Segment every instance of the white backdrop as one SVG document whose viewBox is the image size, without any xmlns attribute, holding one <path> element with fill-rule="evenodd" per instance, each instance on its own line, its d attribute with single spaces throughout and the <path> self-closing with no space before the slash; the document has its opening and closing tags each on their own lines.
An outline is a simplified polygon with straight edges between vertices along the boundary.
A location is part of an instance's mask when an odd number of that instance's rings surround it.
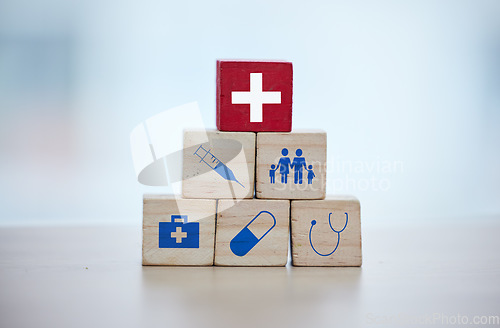
<svg viewBox="0 0 500 328">
<path fill-rule="evenodd" d="M 364 224 L 390 223 L 429 220 L 462 220 L 499 217 L 500 207 L 500 2 L 464 0 L 392 1 L 261 1 L 237 3 L 233 1 L 125 1 L 109 0 L 72 2 L 64 0 L 3 0 L 0 6 L 0 224 L 103 223 L 141 223 L 142 192 L 170 192 L 169 188 L 143 187 L 135 179 L 129 147 L 129 134 L 137 124 L 165 109 L 198 100 L 206 126 L 215 128 L 215 61 L 219 58 L 254 59 L 285 59 L 294 63 L 294 128 L 322 128 L 328 132 L 328 193 L 354 193 L 361 201 Z"/>
</svg>

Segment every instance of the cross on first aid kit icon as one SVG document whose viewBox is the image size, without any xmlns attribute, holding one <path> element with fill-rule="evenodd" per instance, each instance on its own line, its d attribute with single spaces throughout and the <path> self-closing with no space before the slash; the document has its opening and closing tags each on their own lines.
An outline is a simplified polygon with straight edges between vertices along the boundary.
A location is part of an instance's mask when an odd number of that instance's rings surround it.
<svg viewBox="0 0 500 328">
<path fill-rule="evenodd" d="M 188 223 L 186 215 L 171 215 L 171 222 L 159 222 L 159 248 L 199 248 L 199 222 L 190 222 Z"/>
<path fill-rule="evenodd" d="M 217 128 L 222 131 L 285 132 L 291 131 L 292 124 L 293 67 L 291 62 L 260 62 L 238 61 L 217 61 Z"/>
</svg>

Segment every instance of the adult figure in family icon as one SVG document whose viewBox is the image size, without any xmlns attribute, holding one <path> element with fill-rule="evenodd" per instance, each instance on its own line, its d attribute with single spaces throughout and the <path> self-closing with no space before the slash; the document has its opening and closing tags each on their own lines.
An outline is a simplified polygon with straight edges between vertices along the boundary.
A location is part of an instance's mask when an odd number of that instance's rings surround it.
<svg viewBox="0 0 500 328">
<path fill-rule="evenodd" d="M 303 180 L 303 170 L 308 171 L 307 176 L 308 184 L 312 184 L 312 181 L 315 175 L 312 169 L 312 165 L 307 166 L 305 158 L 301 156 L 303 153 L 301 149 L 297 149 L 295 152 L 296 158 L 295 156 L 292 162 L 288 156 L 288 148 L 283 148 L 281 152 L 282 156 L 279 161 L 277 166 L 273 163 L 269 171 L 270 181 L 271 185 L 275 183 L 275 173 L 278 169 L 281 176 L 281 183 L 287 184 L 288 180 L 288 174 L 290 173 L 290 169 L 294 169 L 294 184 L 302 184 Z"/>
<path fill-rule="evenodd" d="M 283 148 L 281 152 L 282 156 L 283 155 L 280 159 L 278 163 L 278 168 L 280 169 L 281 179 L 281 183 L 285 183 L 286 185 L 289 172 L 290 166 L 291 168 L 291 163 L 290 158 L 286 157 L 288 154 L 288 150 L 287 148 Z"/>
<path fill-rule="evenodd" d="M 302 182 L 303 168 L 307 169 L 306 162 L 304 157 L 302 157 L 302 151 L 301 149 L 297 149 L 295 153 L 297 157 L 294 158 L 292 162 L 291 166 L 294 170 L 294 183 L 297 184 L 302 184 Z"/>
</svg>

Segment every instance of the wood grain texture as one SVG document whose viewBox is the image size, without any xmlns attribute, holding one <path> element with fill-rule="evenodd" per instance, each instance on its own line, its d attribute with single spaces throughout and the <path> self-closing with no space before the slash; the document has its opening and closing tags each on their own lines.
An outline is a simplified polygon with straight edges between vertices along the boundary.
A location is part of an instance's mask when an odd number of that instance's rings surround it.
<svg viewBox="0 0 500 328">
<path fill-rule="evenodd" d="M 282 266 L 286 265 L 288 257 L 289 227 L 289 212 L 290 202 L 285 200 L 243 200 L 236 202 L 229 200 L 218 200 L 217 213 L 216 247 L 215 252 L 215 265 L 226 266 Z M 233 253 L 230 244 L 235 236 L 253 220 L 252 219 L 262 211 L 268 211 L 273 214 L 276 220 L 276 224 L 245 256 L 238 256 Z M 263 213 L 254 221 L 248 227 L 253 234 L 258 238 L 264 235 L 272 225 L 270 217 L 267 213 Z"/>
<path fill-rule="evenodd" d="M 216 201 L 203 199 L 176 199 L 171 195 L 144 195 L 143 202 L 143 265 L 198 265 L 202 266 L 213 265 L 215 232 Z M 188 222 L 199 222 L 199 248 L 159 248 L 159 222 L 171 222 L 171 215 L 188 215 Z"/>
<path fill-rule="evenodd" d="M 319 130 L 301 130 L 289 133 L 257 133 L 257 139 L 256 182 L 256 197 L 268 199 L 324 199 L 326 192 L 326 171 L 327 145 L 326 132 Z M 289 158 L 291 164 L 296 157 L 303 157 L 307 166 L 312 165 L 312 172 L 315 175 L 309 184 L 308 176 L 309 171 L 302 168 L 302 183 L 296 183 L 295 178 L 294 169 L 289 167 L 286 184 L 282 182 L 282 175 L 278 165 L 282 157 Z M 272 165 L 275 165 L 274 180 L 274 184 L 270 178 Z M 289 151 L 285 157 L 282 152 L 285 147 Z M 297 156 L 297 150 L 302 150 L 302 156 Z"/>
<path fill-rule="evenodd" d="M 297 266 L 362 266 L 361 239 L 360 204 L 356 198 L 351 196 L 329 196 L 325 200 L 291 201 L 291 233 L 292 265 Z M 309 236 L 312 220 L 317 221 L 311 232 L 311 240 L 316 250 L 322 254 L 327 254 L 333 251 L 337 243 L 338 234 L 329 227 L 329 213 L 332 213 L 331 224 L 335 230 L 340 231 L 345 225 L 346 211 L 349 215 L 345 230 L 340 233 L 340 239 L 336 251 L 328 256 L 321 256 L 316 253 L 311 246 Z"/>
<path fill-rule="evenodd" d="M 256 135 L 252 132 L 223 132 L 212 130 L 185 130 L 184 135 L 183 168 L 182 192 L 184 198 L 206 198 L 210 199 L 229 198 L 252 198 L 254 194 L 255 150 L 255 145 Z M 203 149 L 208 150 L 214 155 L 232 171 L 237 182 L 233 180 L 227 180 L 201 160 L 201 158 L 194 153 L 204 153 Z M 208 155 L 203 159 L 212 164 L 211 156 Z M 208 138 L 208 142 L 204 143 L 205 137 Z M 204 148 L 197 150 L 200 145 Z"/>
</svg>

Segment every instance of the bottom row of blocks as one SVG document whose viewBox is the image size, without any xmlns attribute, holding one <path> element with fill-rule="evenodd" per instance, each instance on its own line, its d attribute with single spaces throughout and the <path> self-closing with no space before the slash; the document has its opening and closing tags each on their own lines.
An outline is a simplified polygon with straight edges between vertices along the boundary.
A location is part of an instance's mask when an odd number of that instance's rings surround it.
<svg viewBox="0 0 500 328">
<path fill-rule="evenodd" d="M 172 196 L 162 195 L 145 195 L 143 211 L 143 265 L 194 265 L 205 266 L 209 265 L 230 266 L 285 266 L 288 260 L 289 238 L 291 234 L 292 264 L 296 266 L 360 266 L 362 262 L 361 245 L 360 203 L 356 198 L 348 196 L 336 196 L 321 200 L 243 200 L 177 199 Z"/>
</svg>

